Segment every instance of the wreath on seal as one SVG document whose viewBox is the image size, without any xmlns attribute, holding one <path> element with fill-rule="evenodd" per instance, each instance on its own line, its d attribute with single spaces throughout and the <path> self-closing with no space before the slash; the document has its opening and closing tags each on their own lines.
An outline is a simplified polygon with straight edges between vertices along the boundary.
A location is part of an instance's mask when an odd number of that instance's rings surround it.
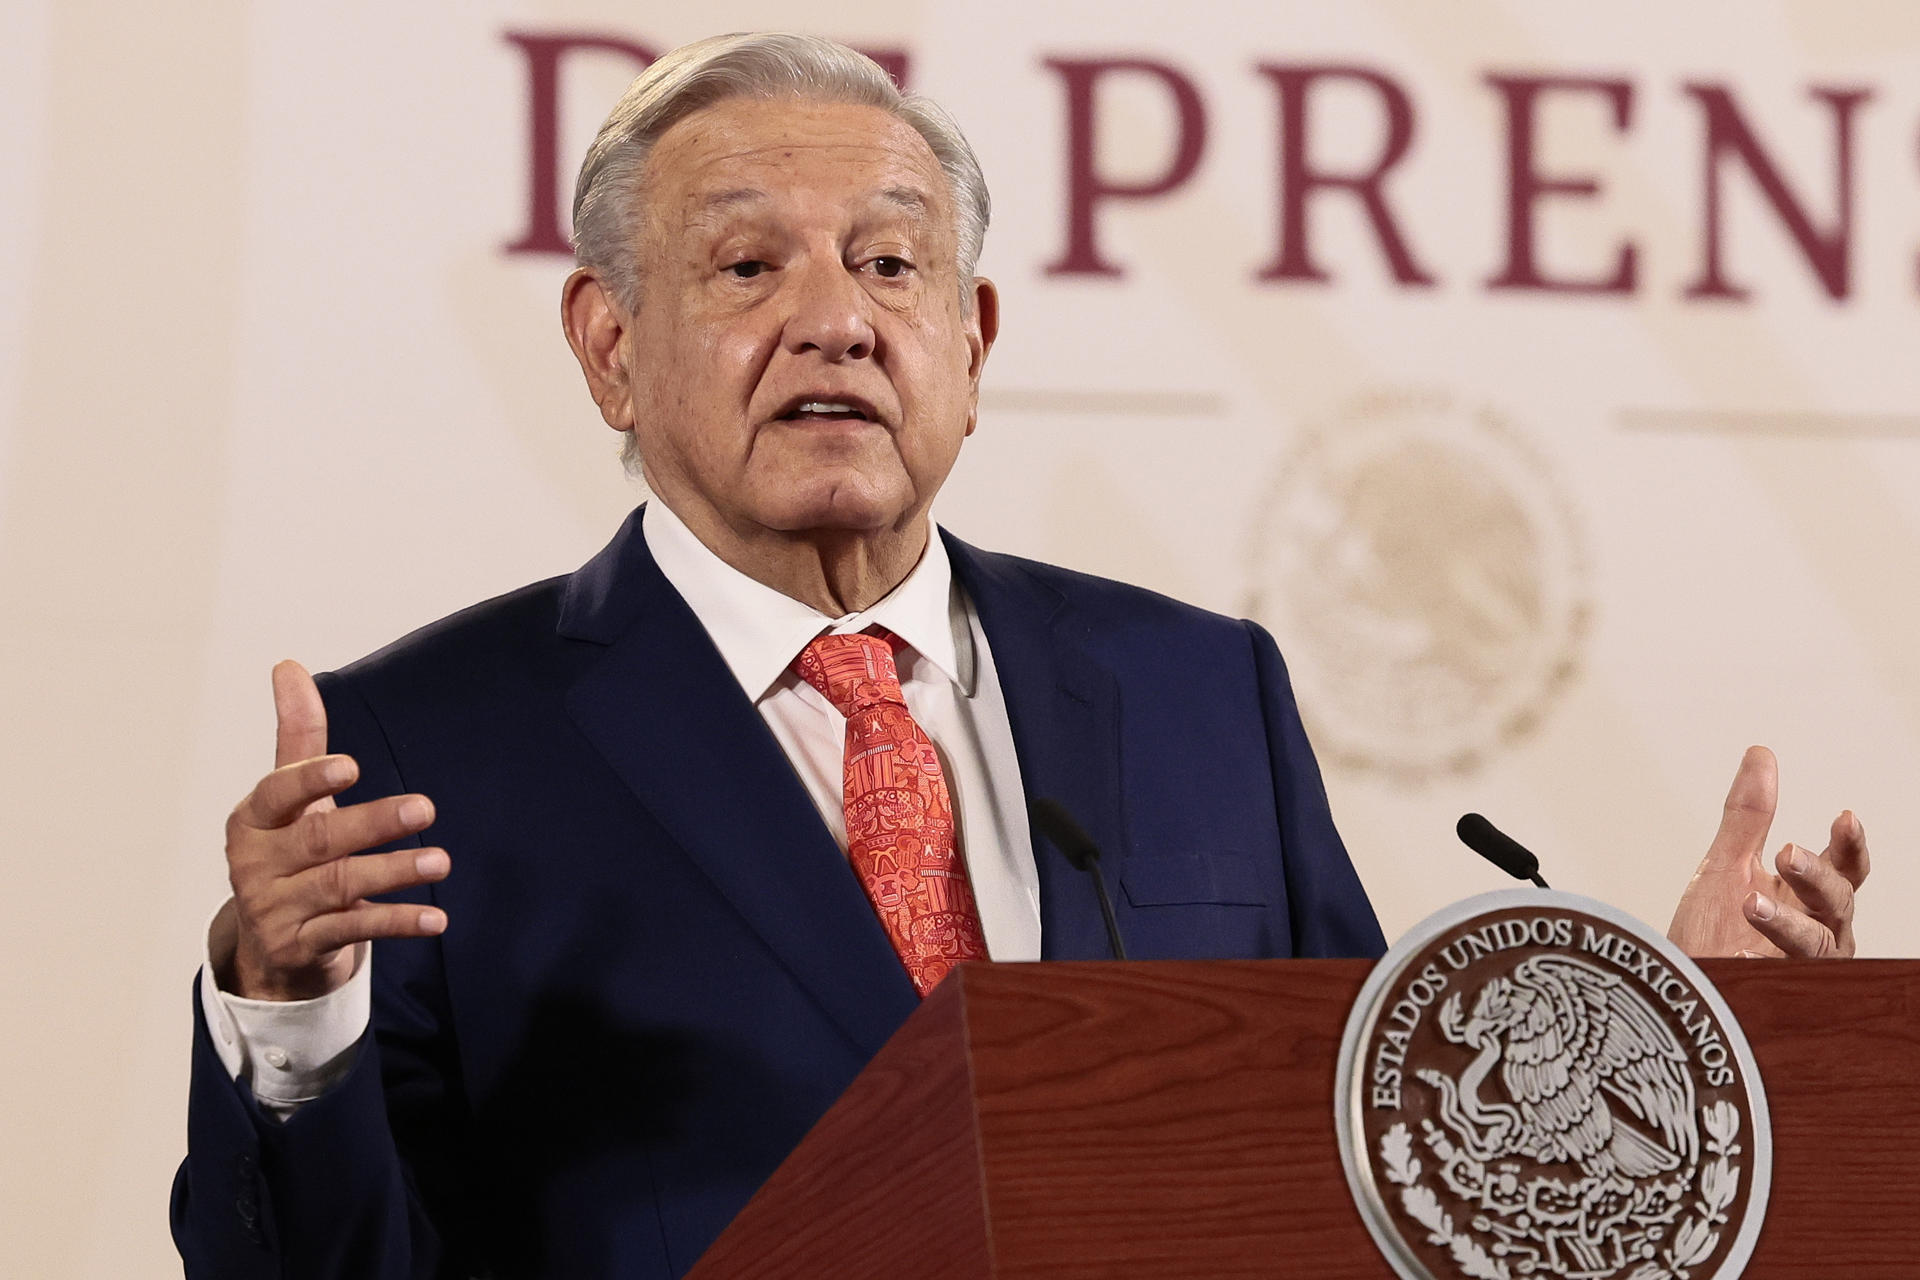
<svg viewBox="0 0 1920 1280">
<path fill-rule="evenodd" d="M 1708 1159 L 1672 1180 L 1634 1186 L 1631 1192 L 1596 1201 L 1589 1189 L 1540 1175 L 1521 1183 L 1512 1164 L 1491 1168 L 1462 1150 L 1432 1121 L 1422 1121 L 1423 1142 L 1437 1160 L 1439 1180 L 1471 1211 L 1470 1230 L 1460 1230 L 1436 1190 L 1422 1181 L 1423 1167 L 1407 1124 L 1398 1121 L 1382 1134 L 1378 1153 L 1388 1181 L 1398 1186 L 1401 1211 L 1425 1230 L 1427 1243 L 1446 1248 L 1460 1273 L 1472 1280 L 1513 1280 L 1518 1277 L 1577 1275 L 1595 1280 L 1689 1280 L 1692 1270 L 1714 1254 L 1738 1190 L 1741 1113 L 1732 1103 L 1721 1099 L 1699 1111 Z M 1606 1225 L 1607 1257 L 1595 1253 L 1601 1242 L 1591 1231 L 1596 1213 Z"/>
</svg>

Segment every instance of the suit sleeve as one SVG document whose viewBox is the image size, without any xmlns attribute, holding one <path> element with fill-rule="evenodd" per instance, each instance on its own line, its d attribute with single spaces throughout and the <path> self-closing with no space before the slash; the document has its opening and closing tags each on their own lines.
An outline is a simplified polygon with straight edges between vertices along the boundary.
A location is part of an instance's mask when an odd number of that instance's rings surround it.
<svg viewBox="0 0 1920 1280">
<path fill-rule="evenodd" d="M 1355 870 L 1334 825 L 1321 776 L 1298 711 L 1285 664 L 1272 637 L 1256 623 L 1245 622 L 1253 647 L 1283 848 L 1290 931 L 1295 957 L 1379 957 L 1386 949 L 1382 932 Z"/>
<path fill-rule="evenodd" d="M 244 1081 L 231 1079 L 217 1053 L 196 992 L 188 1123 L 188 1154 L 175 1179 L 171 1209 L 172 1230 L 189 1280 L 426 1280 L 469 1273 L 463 1253 L 458 1143 L 464 1127 L 437 939 L 409 939 L 375 944 L 373 1027 L 344 1079 L 282 1123 L 262 1109 Z M 319 678 L 329 717 L 329 750 L 354 755 L 362 780 L 340 798 L 344 805 L 409 789 L 371 711 L 341 676 Z M 405 900 L 431 901 L 430 887 L 395 896 Z"/>
</svg>

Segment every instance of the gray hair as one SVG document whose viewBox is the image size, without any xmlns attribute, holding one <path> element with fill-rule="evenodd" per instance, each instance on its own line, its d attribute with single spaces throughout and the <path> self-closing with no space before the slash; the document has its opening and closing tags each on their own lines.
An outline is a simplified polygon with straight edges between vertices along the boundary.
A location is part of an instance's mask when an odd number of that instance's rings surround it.
<svg viewBox="0 0 1920 1280">
<path fill-rule="evenodd" d="M 676 48 L 652 63 L 623 93 L 589 148 L 577 181 L 573 209 L 573 238 L 577 262 L 597 272 L 623 306 L 633 308 L 639 295 L 632 239 L 644 197 L 641 178 L 653 146 L 676 122 L 727 99 L 788 97 L 878 107 L 913 127 L 927 143 L 948 179 L 956 208 L 957 264 L 965 304 L 971 309 L 970 288 L 990 216 L 989 196 L 978 159 L 950 114 L 927 97 L 903 93 L 877 63 L 850 48 L 821 37 L 791 33 L 739 33 L 713 37 Z"/>
</svg>

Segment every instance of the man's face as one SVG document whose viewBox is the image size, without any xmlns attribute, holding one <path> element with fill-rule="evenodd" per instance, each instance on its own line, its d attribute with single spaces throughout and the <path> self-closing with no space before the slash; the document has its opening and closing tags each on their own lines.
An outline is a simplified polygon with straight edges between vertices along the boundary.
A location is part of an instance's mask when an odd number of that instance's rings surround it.
<svg viewBox="0 0 1920 1280">
<path fill-rule="evenodd" d="M 647 197 L 635 235 L 640 293 L 618 349 L 646 478 L 656 494 L 710 541 L 825 530 L 878 533 L 917 527 L 973 426 L 979 373 L 995 324 L 991 286 L 979 283 L 978 306 L 965 307 L 957 274 L 954 207 L 946 178 L 923 138 L 907 124 L 876 108 L 828 103 L 735 99 L 697 113 L 674 126 L 655 144 L 645 177 Z"/>
</svg>

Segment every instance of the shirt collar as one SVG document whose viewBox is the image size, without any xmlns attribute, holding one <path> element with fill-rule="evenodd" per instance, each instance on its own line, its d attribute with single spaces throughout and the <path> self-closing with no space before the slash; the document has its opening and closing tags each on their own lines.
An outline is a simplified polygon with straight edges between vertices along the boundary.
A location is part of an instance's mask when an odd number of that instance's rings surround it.
<svg viewBox="0 0 1920 1280">
<path fill-rule="evenodd" d="M 855 633 L 877 625 L 893 633 L 968 696 L 973 693 L 975 666 L 971 627 L 955 586 L 946 549 L 936 530 L 931 530 L 925 553 L 905 579 L 869 609 L 834 619 L 739 572 L 707 548 L 665 504 L 654 498 L 642 514 L 643 535 L 663 576 L 684 598 L 750 699 L 757 703 L 773 690 L 806 644 L 823 633 Z"/>
</svg>

